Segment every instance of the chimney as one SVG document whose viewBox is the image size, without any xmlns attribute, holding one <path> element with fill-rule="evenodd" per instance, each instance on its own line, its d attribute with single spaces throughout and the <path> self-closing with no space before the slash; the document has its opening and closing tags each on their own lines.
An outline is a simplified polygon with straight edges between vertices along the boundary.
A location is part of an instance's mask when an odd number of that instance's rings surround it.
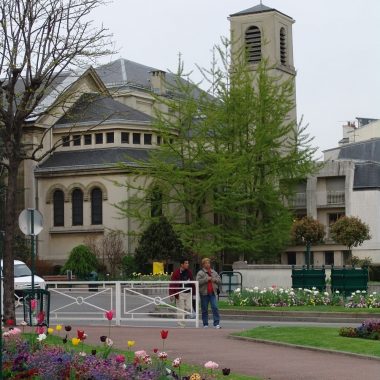
<svg viewBox="0 0 380 380">
<path fill-rule="evenodd" d="M 150 71 L 150 81 L 152 89 L 153 92 L 157 94 L 162 95 L 166 93 L 166 89 L 165 82 L 166 72 L 161 70 L 154 70 Z"/>
<path fill-rule="evenodd" d="M 342 126 L 343 130 L 343 139 L 349 139 L 350 136 L 349 136 L 351 132 L 353 132 L 356 128 L 355 122 L 349 121 L 348 120 L 347 124 Z"/>
</svg>

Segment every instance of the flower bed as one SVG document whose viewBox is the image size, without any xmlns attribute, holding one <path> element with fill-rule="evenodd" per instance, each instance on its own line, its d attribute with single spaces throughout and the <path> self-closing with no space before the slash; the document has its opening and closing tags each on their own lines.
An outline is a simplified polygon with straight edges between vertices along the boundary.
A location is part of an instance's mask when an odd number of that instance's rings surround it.
<svg viewBox="0 0 380 380">
<path fill-rule="evenodd" d="M 79 329 L 73 334 L 71 326 L 65 326 L 57 325 L 55 329 L 48 328 L 42 324 L 36 328 L 36 333 L 24 334 L 19 328 L 12 326 L 6 331 L 1 334 L 3 342 L 3 366 L 1 379 L 18 379 L 22 378 L 48 380 L 89 379 L 93 380 L 124 379 L 155 380 L 161 379 L 192 380 L 216 379 L 231 374 L 227 367 L 218 372 L 219 364 L 209 361 L 205 363 L 203 369 L 185 374 L 181 356 L 170 360 L 165 350 L 165 343 L 170 332 L 166 330 L 161 331 L 162 350 L 153 349 L 151 354 L 143 350 L 132 352 L 135 341 L 127 340 L 126 352 L 117 352 L 113 348 L 110 326 L 107 336 L 100 336 L 101 347 L 96 349 L 83 344 L 87 337 L 85 330 Z M 113 312 L 109 311 L 105 313 L 106 319 L 112 320 Z M 26 324 L 22 324 L 23 331 Z M 60 331 L 64 331 L 63 336 Z"/>
<path fill-rule="evenodd" d="M 378 340 L 380 339 L 380 320 L 372 319 L 373 320 L 364 321 L 359 327 L 355 328 L 349 327 L 342 328 L 338 331 L 340 336 L 361 338 L 365 339 Z"/>
<path fill-rule="evenodd" d="M 273 286 L 269 288 L 259 289 L 258 287 L 241 289 L 240 288 L 231 293 L 229 297 L 229 304 L 234 306 L 279 307 L 306 306 L 314 306 L 318 305 L 333 306 L 343 306 L 347 308 L 380 308 L 380 296 L 375 292 L 369 294 L 365 291 L 357 291 L 346 298 L 338 291 L 331 294 L 327 292 L 319 292 L 316 288 L 308 289 L 284 289 Z"/>
</svg>

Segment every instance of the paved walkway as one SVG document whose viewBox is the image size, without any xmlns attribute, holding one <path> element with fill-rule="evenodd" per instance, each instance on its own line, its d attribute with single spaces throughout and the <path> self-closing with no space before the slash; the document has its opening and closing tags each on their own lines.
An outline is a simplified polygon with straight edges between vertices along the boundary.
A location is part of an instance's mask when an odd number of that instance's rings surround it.
<svg viewBox="0 0 380 380">
<path fill-rule="evenodd" d="M 229 334 L 239 330 L 233 329 L 220 329 L 171 328 L 165 344 L 165 349 L 168 353 L 170 358 L 181 356 L 186 363 L 201 365 L 210 360 L 220 363 L 221 368 L 231 368 L 231 380 L 234 372 L 252 376 L 257 376 L 267 380 L 380 380 L 380 361 L 357 358 L 340 355 L 245 341 L 236 340 L 229 338 Z M 154 348 L 162 349 L 162 343 L 160 335 L 161 328 L 141 327 L 111 327 L 111 337 L 116 348 L 126 349 L 128 340 L 136 340 L 135 350 L 145 349 L 150 354 Z M 87 343 L 100 345 L 99 336 L 108 334 L 108 326 L 90 326 L 84 328 L 88 336 Z"/>
</svg>

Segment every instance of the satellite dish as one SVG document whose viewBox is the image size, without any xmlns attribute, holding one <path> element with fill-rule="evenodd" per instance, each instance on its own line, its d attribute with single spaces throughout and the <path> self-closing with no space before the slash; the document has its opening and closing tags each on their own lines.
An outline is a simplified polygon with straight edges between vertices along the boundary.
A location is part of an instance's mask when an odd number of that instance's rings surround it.
<svg viewBox="0 0 380 380">
<path fill-rule="evenodd" d="M 29 208 L 30 209 L 25 209 L 20 213 L 18 221 L 20 230 L 26 235 L 32 235 L 36 236 L 42 231 L 43 227 L 43 219 L 42 215 L 38 210 Z"/>
</svg>

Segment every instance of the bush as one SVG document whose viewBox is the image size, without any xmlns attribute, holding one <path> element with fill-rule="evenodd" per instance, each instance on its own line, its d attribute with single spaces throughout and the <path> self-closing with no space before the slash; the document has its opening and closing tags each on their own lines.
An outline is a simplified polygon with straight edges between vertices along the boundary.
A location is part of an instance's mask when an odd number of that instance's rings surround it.
<svg viewBox="0 0 380 380">
<path fill-rule="evenodd" d="M 70 254 L 69 258 L 62 269 L 62 273 L 66 273 L 67 270 L 71 270 L 77 277 L 79 279 L 85 279 L 91 271 L 96 271 L 98 267 L 98 262 L 96 256 L 90 249 L 90 248 L 84 245 L 80 245 L 73 248 Z"/>
<path fill-rule="evenodd" d="M 131 278 L 133 273 L 137 272 L 137 269 L 138 267 L 135 260 L 134 256 L 133 256 L 129 254 L 127 255 L 125 255 L 122 259 L 122 271 L 124 276 L 128 279 L 130 279 Z"/>
<path fill-rule="evenodd" d="M 380 320 L 372 319 L 373 320 L 364 321 L 360 326 L 356 328 L 346 327 L 339 329 L 339 335 L 341 336 L 354 338 L 352 337 L 375 340 L 379 340 L 380 336 Z"/>
</svg>

